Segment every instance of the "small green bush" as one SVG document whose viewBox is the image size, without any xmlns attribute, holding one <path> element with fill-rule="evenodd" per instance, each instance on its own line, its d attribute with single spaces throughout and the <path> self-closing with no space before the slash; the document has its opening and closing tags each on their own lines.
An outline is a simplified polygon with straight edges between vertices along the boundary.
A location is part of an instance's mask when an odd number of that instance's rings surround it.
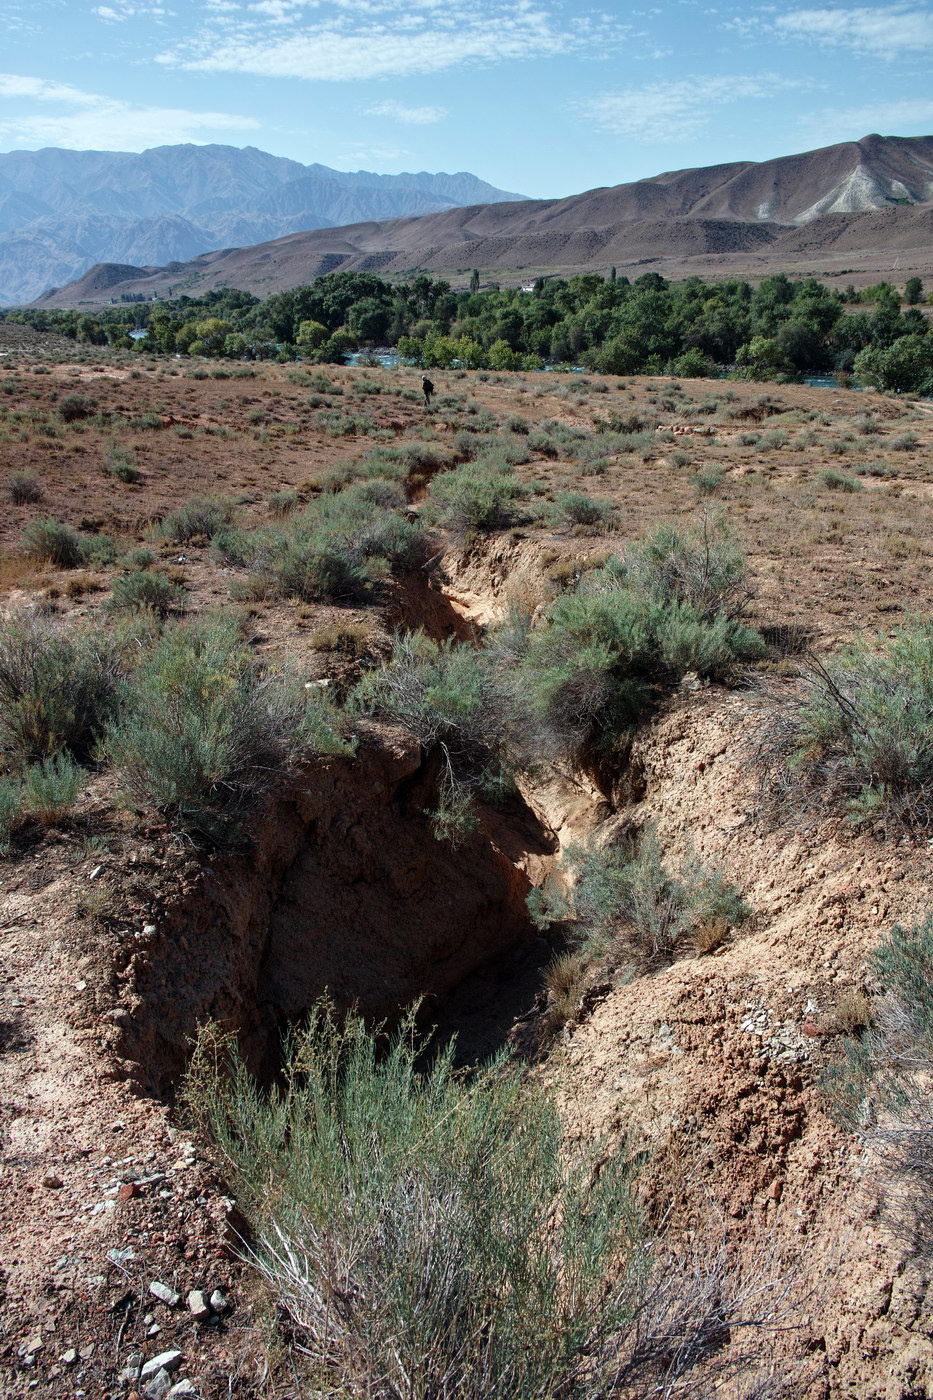
<svg viewBox="0 0 933 1400">
<path fill-rule="evenodd" d="M 645 715 L 665 689 L 691 669 L 709 677 L 727 678 L 739 662 L 756 659 L 764 651 L 761 637 L 738 620 L 747 596 L 743 558 L 730 539 L 708 535 L 684 536 L 665 526 L 643 542 L 633 546 L 623 560 L 611 559 L 605 567 L 588 573 L 573 590 L 564 591 L 549 608 L 542 625 L 533 632 L 518 671 L 525 701 L 535 718 L 534 743 L 551 752 L 584 755 L 588 749 L 610 747 Z"/>
<path fill-rule="evenodd" d="M 300 499 L 298 492 L 289 488 L 284 488 L 270 494 L 267 501 L 270 513 L 276 517 L 283 517 L 289 514 L 298 506 Z"/>
<path fill-rule="evenodd" d="M 918 434 L 912 430 L 909 430 L 897 435 L 891 442 L 890 445 L 891 450 L 904 451 L 911 451 L 916 448 L 920 440 Z"/>
<path fill-rule="evenodd" d="M 110 566 L 117 560 L 117 550 L 115 542 L 111 536 L 103 534 L 90 534 L 82 536 L 82 542 L 83 562 L 89 566 L 102 568 Z"/>
<path fill-rule="evenodd" d="M 215 548 L 228 563 L 250 567 L 265 584 L 270 593 L 313 601 L 363 601 L 387 574 L 418 567 L 425 559 L 426 537 L 422 525 L 402 514 L 406 499 L 396 483 L 377 477 L 314 498 L 300 515 L 292 516 L 284 527 L 252 533 L 224 531 L 215 538 Z"/>
<path fill-rule="evenodd" d="M 725 472 L 722 466 L 711 466 L 707 471 L 694 473 L 691 479 L 691 483 L 701 496 L 715 494 L 722 486 L 725 480 Z"/>
<path fill-rule="evenodd" d="M 63 422 L 70 423 L 91 417 L 95 410 L 94 401 L 77 394 L 68 394 L 63 397 L 58 405 L 58 412 Z"/>
<path fill-rule="evenodd" d="M 908 926 L 896 925 L 868 960 L 874 994 L 859 1034 L 844 1041 L 844 1059 L 824 1073 L 822 1085 L 831 1112 L 847 1130 L 859 1133 L 868 1151 L 868 1158 L 885 1178 L 885 1223 L 906 1241 L 915 1258 L 929 1257 L 933 1244 L 933 1103 L 930 1087 L 933 1067 L 933 914 Z"/>
<path fill-rule="evenodd" d="M 827 662 L 813 662 L 803 673 L 795 690 L 766 689 L 762 698 L 763 715 L 757 757 L 765 789 L 780 806 L 809 804 L 824 812 L 828 804 L 842 809 L 853 823 L 876 822 L 926 829 L 933 821 L 933 624 L 917 620 L 906 623 L 891 638 L 879 637 L 874 643 L 862 637 Z"/>
<path fill-rule="evenodd" d="M 696 861 L 685 862 L 675 874 L 665 865 L 656 832 L 649 828 L 639 838 L 617 847 L 568 849 L 564 864 L 574 876 L 573 886 L 567 896 L 552 886 L 533 892 L 528 901 L 535 921 L 543 928 L 555 920 L 574 922 L 577 942 L 589 958 L 607 958 L 611 963 L 635 966 L 641 971 L 668 963 L 690 947 L 690 939 L 699 939 L 703 930 L 716 922 L 729 929 L 740 926 L 751 913 L 736 887 L 719 872 Z"/>
<path fill-rule="evenodd" d="M 103 469 L 104 473 L 126 484 L 134 484 L 140 480 L 142 474 L 135 463 L 132 455 L 126 448 L 112 444 L 106 448 L 103 463 Z"/>
<path fill-rule="evenodd" d="M 129 681 L 126 700 L 104 739 L 103 748 L 135 801 L 161 810 L 175 825 L 219 840 L 237 834 L 241 820 L 306 748 L 311 734 L 325 732 L 319 721 L 321 701 L 283 675 L 266 674 L 239 638 L 236 620 L 224 616 L 171 625 L 141 660 Z"/>
<path fill-rule="evenodd" d="M 672 525 L 659 525 L 646 538 L 631 545 L 619 569 L 620 577 L 632 588 L 663 603 L 680 602 L 692 606 L 705 621 L 721 614 L 735 620 L 742 615 L 750 599 L 745 560 L 741 550 L 731 534 L 705 519 L 699 527 L 682 532 Z"/>
<path fill-rule="evenodd" d="M 232 501 L 216 498 L 196 498 L 186 503 L 165 517 L 158 528 L 158 534 L 176 543 L 187 543 L 200 536 L 211 539 L 230 524 L 234 515 L 234 506 Z"/>
<path fill-rule="evenodd" d="M 933 1057 L 933 914 L 928 913 L 922 920 L 910 926 L 894 925 L 888 936 L 870 956 L 870 967 L 887 994 L 900 1008 L 900 1039 L 928 1057 Z"/>
<path fill-rule="evenodd" d="M 37 559 L 46 561 L 60 568 L 73 568 L 86 561 L 86 539 L 80 532 L 63 522 L 50 518 L 32 521 L 26 526 L 23 536 L 23 544 L 27 552 Z"/>
<path fill-rule="evenodd" d="M 861 483 L 855 478 L 833 468 L 823 468 L 818 471 L 816 479 L 819 485 L 831 490 L 837 490 L 850 493 L 864 489 Z"/>
<path fill-rule="evenodd" d="M 571 491 L 560 494 L 557 499 L 558 507 L 572 524 L 598 531 L 607 529 L 613 517 L 613 506 L 611 501 L 594 498 L 582 492 Z"/>
<path fill-rule="evenodd" d="M 8 777 L 0 777 L 0 855 L 9 854 L 11 838 L 22 820 L 22 784 Z"/>
<path fill-rule="evenodd" d="M 493 791 L 507 781 L 503 755 L 512 725 L 512 698 L 483 652 L 467 644 L 433 642 L 420 633 L 397 636 L 390 660 L 363 676 L 351 698 L 352 707 L 363 713 L 374 714 L 401 724 L 418 738 L 426 752 L 440 760 L 437 806 L 433 814 L 436 834 L 440 837 L 464 833 L 472 823 L 471 800 L 480 790 Z"/>
<path fill-rule="evenodd" d="M 658 1343 L 643 1346 L 637 1301 L 651 1252 L 642 1249 L 630 1178 L 621 1153 L 586 1157 L 566 1148 L 554 1100 L 541 1083 L 497 1060 L 468 1076 L 455 1072 L 451 1048 L 430 1054 L 409 1017 L 386 1044 L 354 1015 L 340 1021 L 328 1006 L 316 1008 L 287 1046 L 284 1088 L 259 1089 L 239 1057 L 209 1033 L 202 1037 L 188 1083 L 187 1100 L 229 1164 L 238 1198 L 252 1225 L 251 1257 L 297 1325 L 319 1389 L 356 1395 L 487 1400 L 492 1394 L 532 1400 L 591 1400 L 618 1392 L 640 1372 L 653 1372 Z M 697 1337 L 690 1358 L 708 1350 Z M 665 1375 L 678 1369 L 666 1356 Z"/>
<path fill-rule="evenodd" d="M 51 825 L 60 821 L 71 809 L 86 779 L 86 775 L 68 752 L 60 752 L 27 768 L 23 777 L 21 811 L 42 825 Z"/>
<path fill-rule="evenodd" d="M 18 505 L 39 503 L 43 498 L 44 493 L 40 479 L 35 473 L 28 471 L 14 471 L 9 474 L 6 484 L 8 497 L 12 503 Z"/>
<path fill-rule="evenodd" d="M 882 458 L 876 460 L 855 466 L 854 470 L 858 476 L 869 476 L 875 478 L 888 478 L 897 477 L 898 471 Z"/>
<path fill-rule="evenodd" d="M 428 496 L 430 517 L 456 535 L 468 537 L 477 532 L 488 532 L 506 528 L 520 517 L 520 501 L 528 493 L 508 465 L 504 470 L 472 462 L 433 479 Z"/>
<path fill-rule="evenodd" d="M 370 593 L 371 577 L 362 561 L 356 561 L 343 549 L 312 538 L 299 538 L 287 542 L 280 554 L 273 559 L 264 558 L 260 572 L 273 578 L 280 594 L 306 601 L 352 602 L 365 600 Z"/>
<path fill-rule="evenodd" d="M 61 625 L 23 613 L 0 621 L 0 750 L 20 765 L 67 751 L 79 758 L 87 757 L 118 704 L 121 685 L 118 655 L 88 634 L 69 635 Z"/>
<path fill-rule="evenodd" d="M 184 607 L 185 594 L 183 589 L 175 585 L 162 573 L 137 570 L 118 577 L 113 581 L 111 604 L 114 609 L 125 611 L 149 610 L 163 618 L 170 612 Z"/>
<path fill-rule="evenodd" d="M 156 556 L 150 549 L 140 546 L 131 549 L 117 561 L 121 567 L 128 570 L 142 570 L 151 568 L 156 563 Z"/>
</svg>

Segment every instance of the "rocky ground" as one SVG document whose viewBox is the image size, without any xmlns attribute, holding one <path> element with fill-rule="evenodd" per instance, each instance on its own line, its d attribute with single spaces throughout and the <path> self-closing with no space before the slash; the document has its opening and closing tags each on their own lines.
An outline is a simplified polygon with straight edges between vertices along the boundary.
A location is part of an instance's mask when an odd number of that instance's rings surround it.
<svg viewBox="0 0 933 1400">
<path fill-rule="evenodd" d="M 826 817 L 776 825 L 763 808 L 748 757 L 759 720 L 750 692 L 686 686 L 640 738 L 631 762 L 639 783 L 599 792 L 583 775 L 555 769 L 457 859 L 443 854 L 399 798 L 418 763 L 404 735 L 371 734 L 358 761 L 333 760 L 304 775 L 304 790 L 277 798 L 253 849 L 215 860 L 125 807 L 107 775 L 94 778 L 71 819 L 0 862 L 0 1125 L 2 1129 L 0 1388 L 11 1396 L 302 1396 L 272 1304 L 243 1260 L 243 1223 L 212 1153 L 188 1131 L 175 1099 L 187 1038 L 208 1015 L 227 1017 L 250 1034 L 260 1060 L 276 1018 L 261 1009 L 290 979 L 283 913 L 306 902 L 308 864 L 330 881 L 293 957 L 296 983 L 324 945 L 340 975 L 381 958 L 396 998 L 435 992 L 441 1021 L 480 1053 L 507 1035 L 516 1015 L 533 1016 L 547 947 L 523 937 L 522 899 L 567 843 L 632 818 L 653 820 L 671 859 L 695 853 L 733 875 L 755 919 L 722 945 L 645 977 L 595 988 L 553 1042 L 541 1072 L 559 1074 L 569 1134 L 647 1150 L 644 1189 L 650 1209 L 685 1233 L 715 1221 L 743 1256 L 746 1276 L 794 1299 L 751 1367 L 758 1381 L 776 1371 L 794 1396 L 903 1400 L 933 1391 L 928 1274 L 889 1227 L 881 1184 L 855 1139 L 833 1123 L 820 1078 L 842 1056 L 844 995 L 865 985 L 865 958 L 892 923 L 925 912 L 930 871 L 928 843 L 861 835 Z M 116 354 L 61 362 L 45 347 L 17 343 L 0 362 L 0 478 L 26 471 L 41 480 L 42 501 L 5 507 L 0 523 L 0 601 L 106 626 L 113 569 L 54 570 L 25 556 L 19 543 L 29 519 L 51 515 L 129 546 L 146 541 L 151 522 L 198 493 L 233 497 L 244 523 L 268 520 L 270 493 L 287 487 L 311 496 L 327 469 L 379 442 L 427 441 L 452 457 L 455 435 L 476 422 L 557 421 L 595 433 L 615 419 L 656 427 L 653 440 L 581 479 L 581 464 L 542 455 L 517 469 L 554 499 L 571 487 L 613 501 L 613 528 L 593 535 L 554 514 L 468 545 L 440 537 L 432 570 L 397 584 L 367 609 L 255 600 L 246 605 L 254 645 L 337 685 L 358 663 L 320 643 L 334 622 L 361 627 L 369 657 L 383 653 L 394 622 L 423 623 L 437 636 L 487 626 L 516 601 L 537 608 L 578 572 L 662 518 L 684 522 L 722 511 L 747 551 L 754 588 L 749 617 L 772 641 L 765 671 L 780 685 L 804 645 L 821 650 L 931 608 L 929 511 L 933 480 L 931 405 L 845 390 L 547 375 L 434 374 L 439 399 L 426 415 L 413 371 L 195 365 Z M 196 540 L 186 547 L 151 544 L 195 611 L 231 604 L 232 571 Z M 102 470 L 114 445 L 131 455 L 140 479 L 125 484 Z M 89 400 L 88 416 L 63 422 L 65 396 Z M 413 510 L 420 509 L 425 483 L 409 482 Z M 830 469 L 862 489 L 832 485 Z M 449 912 L 472 899 L 462 925 Z"/>
</svg>

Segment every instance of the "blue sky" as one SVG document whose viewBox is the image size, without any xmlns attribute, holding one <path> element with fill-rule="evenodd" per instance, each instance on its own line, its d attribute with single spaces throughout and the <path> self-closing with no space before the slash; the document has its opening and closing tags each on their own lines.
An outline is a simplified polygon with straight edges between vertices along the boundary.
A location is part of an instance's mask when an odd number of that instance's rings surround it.
<svg viewBox="0 0 933 1400">
<path fill-rule="evenodd" d="M 737 5 L 688 0 L 598 8 L 561 0 L 190 0 L 115 0 L 95 5 L 62 0 L 0 0 L 4 40 L 0 77 L 0 150 L 62 146 L 80 149 L 140 150 L 158 144 L 223 142 L 344 169 L 471 171 L 501 187 L 533 196 L 564 195 L 684 167 L 782 155 L 867 135 L 933 133 L 933 11 L 912 4 L 806 7 L 791 3 Z"/>
</svg>

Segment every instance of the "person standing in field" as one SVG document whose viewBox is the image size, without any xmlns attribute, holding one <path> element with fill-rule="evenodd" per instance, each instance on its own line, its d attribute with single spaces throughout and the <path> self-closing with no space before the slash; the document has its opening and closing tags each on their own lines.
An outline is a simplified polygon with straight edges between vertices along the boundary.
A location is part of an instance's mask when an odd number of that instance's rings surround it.
<svg viewBox="0 0 933 1400">
<path fill-rule="evenodd" d="M 422 387 L 426 409 L 430 409 L 431 398 L 435 391 L 435 387 L 427 375 L 422 375 Z"/>
</svg>

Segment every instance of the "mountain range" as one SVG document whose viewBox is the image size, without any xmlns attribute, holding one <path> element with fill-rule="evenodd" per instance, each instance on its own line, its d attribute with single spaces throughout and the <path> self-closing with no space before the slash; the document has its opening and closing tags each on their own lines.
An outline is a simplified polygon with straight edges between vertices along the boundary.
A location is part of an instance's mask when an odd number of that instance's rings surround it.
<svg viewBox="0 0 933 1400">
<path fill-rule="evenodd" d="M 103 264 L 60 291 L 42 296 L 42 305 L 92 306 L 126 294 L 163 297 L 233 286 L 264 296 L 336 270 L 366 270 L 389 276 L 420 270 L 455 276 L 479 267 L 483 273 L 523 278 L 588 270 L 639 274 L 647 264 L 669 276 L 704 275 L 762 276 L 781 267 L 805 276 L 862 273 L 871 278 L 892 268 L 933 274 L 933 137 L 867 137 L 861 140 L 759 163 L 743 162 L 678 171 L 560 199 L 482 202 L 415 217 L 363 221 L 347 226 L 298 232 L 257 245 L 207 253 L 161 267 Z"/>
<path fill-rule="evenodd" d="M 140 154 L 56 149 L 0 153 L 0 305 L 30 301 L 52 286 L 69 282 L 100 261 L 147 266 L 187 260 L 214 249 L 254 244 L 298 231 L 441 211 L 470 203 L 521 199 L 466 173 L 408 173 L 390 176 L 367 172 L 341 172 L 319 164 L 306 165 L 254 149 L 217 145 L 157 146 Z"/>
</svg>

